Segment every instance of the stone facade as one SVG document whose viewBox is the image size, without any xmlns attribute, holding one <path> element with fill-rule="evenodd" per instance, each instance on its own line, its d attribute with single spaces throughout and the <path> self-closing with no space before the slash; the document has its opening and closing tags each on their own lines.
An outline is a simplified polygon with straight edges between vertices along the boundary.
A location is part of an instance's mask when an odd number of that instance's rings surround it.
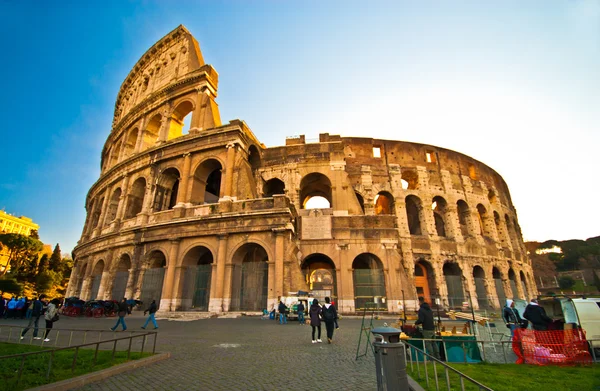
<svg viewBox="0 0 600 391">
<path fill-rule="evenodd" d="M 321 135 L 318 143 L 306 143 L 304 136 L 286 139 L 286 146 L 265 148 L 242 120 L 221 124 L 216 98 L 218 79 L 215 69 L 204 63 L 197 41 L 180 25 L 143 55 L 121 87 L 115 107 L 113 126 L 102 153 L 101 176 L 90 190 L 86 201 L 87 217 L 81 239 L 74 251 L 75 263 L 67 295 L 90 299 L 129 298 L 160 299 L 160 311 L 194 310 L 215 312 L 252 311 L 273 306 L 280 296 L 299 291 L 312 291 L 316 297 L 333 296 L 341 313 L 355 313 L 370 305 L 391 313 L 414 308 L 418 294 L 439 302 L 444 307 L 460 307 L 470 300 L 475 308 L 498 308 L 505 297 L 529 298 L 537 293 L 531 268 L 506 182 L 494 170 L 468 156 L 439 147 L 408 142 Z M 186 132 L 183 120 L 191 117 L 190 130 Z M 317 199 L 323 203 L 316 208 L 309 203 Z"/>
</svg>

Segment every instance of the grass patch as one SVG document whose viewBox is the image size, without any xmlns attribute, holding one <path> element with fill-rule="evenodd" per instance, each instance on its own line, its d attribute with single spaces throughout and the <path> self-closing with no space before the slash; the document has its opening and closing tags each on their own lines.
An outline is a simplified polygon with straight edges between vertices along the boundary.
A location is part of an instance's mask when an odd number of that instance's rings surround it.
<svg viewBox="0 0 600 391">
<path fill-rule="evenodd" d="M 566 367 L 507 364 L 495 364 L 482 363 L 478 364 L 449 364 L 454 368 L 482 384 L 495 390 L 510 391 L 527 391 L 570 390 L 578 391 L 589 390 L 600 390 L 600 369 L 598 365 Z M 429 389 L 426 385 L 423 364 L 420 365 L 421 375 L 420 380 L 415 367 L 414 372 L 410 372 L 410 364 L 408 364 L 408 374 L 426 390 L 435 390 L 433 364 L 428 364 L 428 373 L 430 381 Z M 437 365 L 438 377 L 440 389 L 446 389 L 445 373 L 442 365 Z M 460 390 L 460 383 L 458 375 L 450 373 L 451 390 Z M 465 381 L 465 390 L 478 390 L 477 387 Z"/>
<path fill-rule="evenodd" d="M 51 349 L 34 346 L 9 343 L 0 343 L 0 352 L 5 356 L 24 353 L 45 351 L 40 354 L 29 356 L 25 359 L 20 381 L 18 379 L 18 373 L 22 363 L 22 358 L 16 358 L 0 359 L 0 390 L 9 390 L 13 391 L 22 390 L 71 378 L 110 367 L 127 361 L 127 351 L 117 351 L 112 359 L 112 350 L 99 350 L 94 364 L 95 348 L 89 349 L 79 349 L 75 368 L 72 372 L 75 348 L 71 348 L 54 352 L 50 373 L 47 379 L 49 363 L 52 356 Z M 130 360 L 134 360 L 152 355 L 152 353 L 131 352 Z"/>
</svg>

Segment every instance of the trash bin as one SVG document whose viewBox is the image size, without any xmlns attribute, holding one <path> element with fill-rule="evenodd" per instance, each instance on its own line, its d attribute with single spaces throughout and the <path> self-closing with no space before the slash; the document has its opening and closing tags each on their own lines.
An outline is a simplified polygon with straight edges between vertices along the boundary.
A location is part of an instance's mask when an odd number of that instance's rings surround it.
<svg viewBox="0 0 600 391">
<path fill-rule="evenodd" d="M 408 377 L 406 370 L 405 346 L 400 341 L 400 336 L 401 330 L 389 327 L 379 327 L 372 330 L 375 340 L 373 344 L 375 357 L 378 391 L 383 390 L 394 390 L 409 391 Z"/>
</svg>

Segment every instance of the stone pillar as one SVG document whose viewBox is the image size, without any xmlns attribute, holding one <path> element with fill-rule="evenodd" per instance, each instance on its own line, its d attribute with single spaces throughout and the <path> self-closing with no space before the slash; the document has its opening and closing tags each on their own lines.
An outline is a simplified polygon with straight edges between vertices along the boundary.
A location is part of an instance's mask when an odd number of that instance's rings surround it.
<svg viewBox="0 0 600 391">
<path fill-rule="evenodd" d="M 275 292 L 276 296 L 284 296 L 284 253 L 285 249 L 284 242 L 284 237 L 285 229 L 272 229 L 275 237 Z"/>
<path fill-rule="evenodd" d="M 212 280 L 214 289 L 214 291 L 211 286 L 211 295 L 209 303 L 209 311 L 214 312 L 222 312 L 223 297 L 225 280 L 225 270 L 227 245 L 228 235 L 218 235 L 219 243 L 217 255 L 215 278 Z"/>
<path fill-rule="evenodd" d="M 166 274 L 164 279 L 162 293 L 160 303 L 160 307 L 163 311 L 168 309 L 168 311 L 173 311 L 174 307 L 172 302 L 173 296 L 172 297 L 174 284 L 175 270 L 177 266 L 180 240 L 176 239 L 174 240 L 170 240 L 169 258 L 168 260 Z"/>
<path fill-rule="evenodd" d="M 146 190 L 145 193 L 142 207 L 142 211 L 140 213 L 141 217 L 142 215 L 141 221 L 141 225 L 145 225 L 148 221 L 148 219 L 150 212 L 151 207 L 153 200 L 152 185 L 148 183 L 146 186 Z"/>
<path fill-rule="evenodd" d="M 463 269 L 462 273 L 463 281 L 464 288 L 467 294 L 465 297 L 466 301 L 469 301 L 469 305 L 472 305 L 474 310 L 479 310 L 478 296 L 477 295 L 476 288 L 472 272 L 470 273 L 468 272 L 474 270 L 471 268 L 469 269 Z M 470 295 L 470 300 L 468 299 Z"/>
<path fill-rule="evenodd" d="M 128 188 L 130 176 L 125 176 L 122 181 L 121 188 L 122 192 L 119 200 L 119 204 L 117 209 L 116 220 L 120 222 L 123 218 L 125 211 L 128 192 Z"/>
<path fill-rule="evenodd" d="M 144 136 L 144 130 L 146 125 L 147 119 L 144 119 L 144 120 L 138 130 L 138 135 L 136 140 L 136 144 L 134 148 L 134 153 L 139 153 L 142 149 L 143 142 Z"/>
<path fill-rule="evenodd" d="M 108 285 L 112 285 L 110 282 L 111 277 L 110 272 L 106 270 L 102 272 L 100 286 L 99 285 L 98 295 L 97 297 L 101 300 L 107 300 L 106 296 L 105 298 L 107 292 L 110 294 L 109 290 L 107 289 Z"/>
<path fill-rule="evenodd" d="M 517 288 L 517 292 L 518 296 L 522 299 L 527 300 L 528 296 L 527 297 L 526 292 L 523 291 L 523 285 L 520 277 L 520 273 L 515 272 L 515 284 Z"/>
<path fill-rule="evenodd" d="M 189 202 L 188 190 L 190 179 L 191 156 L 190 153 L 186 153 L 182 156 L 184 157 L 183 167 L 181 176 L 181 180 L 179 188 L 179 192 L 177 198 L 177 205 L 174 207 L 182 207 L 185 203 Z"/>
<path fill-rule="evenodd" d="M 185 266 L 180 266 L 176 266 L 174 276 L 173 287 L 171 297 L 172 306 L 172 310 L 182 310 L 184 309 L 182 304 L 184 299 L 183 296 L 183 286 L 184 284 L 182 280 L 185 276 L 185 270 L 188 268 Z M 185 308 L 186 309 L 191 308 L 191 304 L 190 306 Z M 189 301 L 191 302 L 191 297 Z"/>
<path fill-rule="evenodd" d="M 126 299 L 133 299 L 134 284 L 135 278 L 135 269 L 131 268 L 132 269 L 128 269 L 128 278 L 126 286 L 125 295 Z"/>
<path fill-rule="evenodd" d="M 101 219 L 99 222 L 99 227 L 103 227 L 108 223 L 110 223 L 110 221 L 106 221 L 108 218 L 108 209 L 110 209 L 111 200 L 114 187 L 110 186 L 107 186 L 106 193 L 107 193 L 107 197 L 105 197 L 104 208 L 103 213 L 102 211 Z"/>
<path fill-rule="evenodd" d="M 275 276 L 276 272 L 275 261 L 268 261 L 268 298 L 267 307 L 269 310 L 272 308 L 272 304 L 276 306 L 278 302 L 277 297 L 276 290 L 277 292 L 276 285 L 276 280 Z"/>
<path fill-rule="evenodd" d="M 458 214 L 456 204 L 451 204 L 447 203 L 446 210 L 444 218 L 445 222 L 446 234 L 447 237 L 453 239 L 457 242 L 463 242 L 464 240 L 462 235 L 458 218 Z"/>
<path fill-rule="evenodd" d="M 225 266 L 225 271 L 223 285 L 223 292 L 222 311 L 226 312 L 230 311 L 230 309 L 232 298 L 232 287 L 231 280 L 232 282 L 234 264 L 228 262 Z"/>
<path fill-rule="evenodd" d="M 138 298 L 141 296 L 141 292 L 143 284 L 144 277 L 147 267 L 147 265 L 142 265 L 138 270 L 138 276 L 133 290 L 133 294 L 132 298 Z"/>
<path fill-rule="evenodd" d="M 332 189 L 332 203 L 331 207 L 333 210 L 334 215 L 348 215 L 348 205 L 347 182 L 345 181 L 343 176 L 346 165 L 345 161 L 338 161 L 334 162 L 330 162 L 330 167 L 333 178 Z"/>
<path fill-rule="evenodd" d="M 159 130 L 159 134 L 158 141 L 159 143 L 163 143 L 167 141 L 168 139 L 170 128 L 172 118 L 170 113 L 166 111 L 163 111 L 161 119 L 161 126 Z"/>
<path fill-rule="evenodd" d="M 107 210 L 108 203 L 110 202 L 109 197 L 110 196 L 109 191 L 110 189 L 107 187 L 105 191 L 103 202 L 101 208 L 101 214 L 100 214 L 96 228 L 96 236 L 101 233 L 103 226 L 103 224 Z"/>
<path fill-rule="evenodd" d="M 233 197 L 233 176 L 235 167 L 235 161 L 236 149 L 237 147 L 235 143 L 230 143 L 226 145 L 227 151 L 227 155 L 225 173 L 225 185 L 222 199 L 223 198 L 230 199 L 236 199 L 236 197 Z"/>
</svg>

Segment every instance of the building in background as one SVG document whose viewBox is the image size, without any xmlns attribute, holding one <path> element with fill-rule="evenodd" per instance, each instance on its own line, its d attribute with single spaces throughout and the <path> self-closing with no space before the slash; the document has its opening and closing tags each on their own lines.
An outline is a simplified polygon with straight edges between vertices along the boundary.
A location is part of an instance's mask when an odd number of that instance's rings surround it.
<svg viewBox="0 0 600 391">
<path fill-rule="evenodd" d="M 218 74 L 212 66 L 204 63 L 197 40 L 181 25 L 152 46 L 135 65 L 118 92 L 112 129 L 102 151 L 100 179 L 88 191 L 86 203 L 87 216 L 80 241 L 74 250 L 74 266 L 66 296 L 78 296 L 85 300 L 130 298 L 160 302 L 160 311 L 262 311 L 292 292 L 309 291 L 316 297 L 332 296 L 342 314 L 358 313 L 367 306 L 392 313 L 416 309 L 418 295 L 445 308 L 501 308 L 506 298 L 531 298 L 538 292 L 508 187 L 502 177 L 488 166 L 468 156 L 440 147 L 408 142 L 321 134 L 317 143 L 308 143 L 304 136 L 288 138 L 284 146 L 266 148 L 243 121 L 234 120 L 222 125 L 216 101 Z M 378 129 L 367 129 L 365 134 L 376 134 Z"/>
<path fill-rule="evenodd" d="M 39 225 L 34 223 L 30 218 L 23 216 L 17 217 L 5 212 L 4 210 L 0 210 L 0 233 L 16 233 L 29 236 L 33 230 L 38 231 L 39 229 Z M 0 249 L 0 271 L 3 271 L 7 267 L 9 254 L 7 249 Z"/>
</svg>

